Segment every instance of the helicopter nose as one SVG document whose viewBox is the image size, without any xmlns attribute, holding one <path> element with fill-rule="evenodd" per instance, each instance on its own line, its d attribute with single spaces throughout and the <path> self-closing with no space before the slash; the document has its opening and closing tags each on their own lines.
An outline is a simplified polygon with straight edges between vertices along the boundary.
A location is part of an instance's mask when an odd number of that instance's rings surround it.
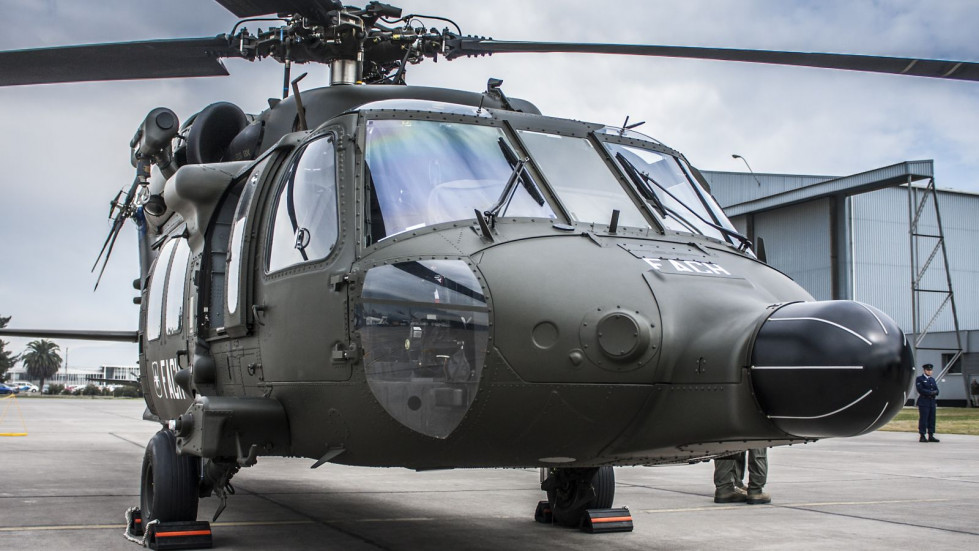
<svg viewBox="0 0 979 551">
<path fill-rule="evenodd" d="M 792 435 L 811 438 L 852 436 L 872 431 L 887 423 L 903 406 L 914 369 L 914 361 L 910 345 L 898 325 L 883 312 L 862 303 L 850 301 L 821 301 L 789 304 L 779 309 L 764 322 L 753 345 L 751 376 L 756 397 L 762 409 L 778 428 Z"/>
</svg>

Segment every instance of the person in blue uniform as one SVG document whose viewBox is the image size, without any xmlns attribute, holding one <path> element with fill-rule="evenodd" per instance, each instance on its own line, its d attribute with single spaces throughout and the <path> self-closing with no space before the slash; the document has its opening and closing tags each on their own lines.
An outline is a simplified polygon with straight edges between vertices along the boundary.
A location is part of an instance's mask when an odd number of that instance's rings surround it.
<svg viewBox="0 0 979 551">
<path fill-rule="evenodd" d="M 937 383 L 932 376 L 933 364 L 925 364 L 922 368 L 924 373 L 917 377 L 915 383 L 918 394 L 917 405 L 919 412 L 919 442 L 940 442 L 934 437 L 936 422 L 936 398 L 939 393 Z"/>
</svg>

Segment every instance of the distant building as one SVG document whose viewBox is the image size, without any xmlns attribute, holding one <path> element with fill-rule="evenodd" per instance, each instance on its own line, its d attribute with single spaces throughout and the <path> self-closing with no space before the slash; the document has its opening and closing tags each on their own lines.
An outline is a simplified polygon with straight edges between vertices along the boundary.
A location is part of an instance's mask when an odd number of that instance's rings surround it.
<svg viewBox="0 0 979 551">
<path fill-rule="evenodd" d="M 140 373 L 138 366 L 112 366 L 104 365 L 100 367 L 100 378 L 110 382 L 104 384 L 111 384 L 111 381 L 138 381 Z"/>
<path fill-rule="evenodd" d="M 45 384 L 58 384 L 67 386 L 87 384 L 90 377 L 97 376 L 100 371 L 96 368 L 73 367 L 73 366 L 67 374 L 63 368 L 53 376 L 45 379 Z M 9 372 L 11 381 L 24 381 L 38 383 L 38 379 L 31 379 L 23 367 L 18 367 L 13 369 Z"/>
<path fill-rule="evenodd" d="M 114 380 L 139 381 L 139 366 L 108 366 L 104 365 L 96 368 L 72 366 L 67 373 L 62 369 L 52 377 L 45 379 L 45 384 L 58 384 L 66 386 L 94 384 L 98 386 L 104 386 Z M 17 367 L 9 371 L 11 381 L 24 381 L 38 383 L 36 379 L 32 380 L 23 367 Z"/>
</svg>

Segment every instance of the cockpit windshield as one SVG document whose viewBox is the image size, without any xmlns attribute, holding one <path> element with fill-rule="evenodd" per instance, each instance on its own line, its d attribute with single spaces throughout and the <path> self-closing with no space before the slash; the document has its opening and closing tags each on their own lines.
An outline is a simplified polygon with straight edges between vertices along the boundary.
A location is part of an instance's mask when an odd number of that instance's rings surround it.
<svg viewBox="0 0 979 551">
<path fill-rule="evenodd" d="M 410 230 L 439 223 L 474 218 L 474 210 L 485 211 L 496 203 L 515 169 L 508 156 L 512 149 L 501 128 L 461 123 L 409 120 L 368 120 L 366 128 L 366 163 L 373 188 L 371 211 L 372 237 L 376 240 Z M 553 211 L 543 199 L 535 183 L 521 170 L 520 183 L 512 197 L 500 212 L 500 216 L 555 218 Z"/>
<path fill-rule="evenodd" d="M 694 182 L 686 165 L 679 159 L 668 153 L 623 144 L 605 143 L 611 155 L 636 187 L 638 193 L 646 199 L 651 211 L 657 214 L 666 228 L 681 232 L 700 233 L 723 241 L 734 232 L 734 228 L 712 198 Z"/>
<path fill-rule="evenodd" d="M 605 223 L 610 221 L 613 210 L 620 210 L 619 223 L 624 226 L 648 228 L 648 223 L 590 141 L 586 139 L 529 131 L 520 131 L 519 136 L 528 149 L 550 185 L 574 221 Z"/>
<path fill-rule="evenodd" d="M 649 220 L 657 219 L 665 229 L 703 235 L 741 245 L 746 244 L 711 197 L 697 182 L 685 162 L 659 143 L 597 131 L 589 137 L 516 129 L 512 136 L 488 120 L 456 116 L 424 121 L 417 113 L 408 118 L 368 118 L 365 123 L 365 167 L 370 226 L 368 244 L 404 232 L 441 223 L 472 219 L 476 212 L 497 216 L 556 219 L 559 212 L 571 222 L 608 224 L 618 210 L 618 225 L 643 229 L 651 228 Z"/>
</svg>

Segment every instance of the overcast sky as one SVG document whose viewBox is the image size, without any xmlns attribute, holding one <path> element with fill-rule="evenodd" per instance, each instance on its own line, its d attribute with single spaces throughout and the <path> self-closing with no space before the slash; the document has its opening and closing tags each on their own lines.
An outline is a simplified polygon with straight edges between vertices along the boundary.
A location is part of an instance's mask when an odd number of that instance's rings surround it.
<svg viewBox="0 0 979 551">
<path fill-rule="evenodd" d="M 979 192 L 979 83 L 733 63 L 590 55 L 499 54 L 489 57 L 415 66 L 408 70 L 409 83 L 482 91 L 488 77 L 503 78 L 505 93 L 535 102 L 545 114 L 618 125 L 629 115 L 631 122 L 647 121 L 639 130 L 681 150 L 701 169 L 739 171 L 745 167 L 730 154 L 742 154 L 757 172 L 846 175 L 907 160 L 934 159 L 938 186 Z M 122 235 L 98 292 L 91 292 L 96 278 L 89 272 L 108 229 L 108 201 L 133 179 L 128 142 L 147 111 L 160 105 L 172 108 L 183 120 L 214 101 L 232 101 L 254 114 L 281 91 L 281 68 L 274 62 L 228 61 L 231 77 L 157 81 L 90 83 L 0 88 L 0 315 L 13 315 L 11 327 L 120 330 L 136 330 L 138 312 L 131 283 L 138 275 L 135 233 L 130 225 Z M 505 40 L 587 41 L 817 51 L 979 61 L 979 2 L 971 0 L 892 1 L 826 0 L 815 1 L 759 0 L 480 1 L 391 0 L 408 13 L 441 15 L 454 19 L 465 33 Z M 118 41 L 207 36 L 228 32 L 237 20 L 217 3 L 204 0 L 0 0 L 0 50 Z M 137 363 L 135 346 L 60 340 L 70 351 L 70 366 Z M 329 74 L 324 67 L 294 68 L 294 76 L 308 69 L 305 87 L 325 85 Z M 7 339 L 18 353 L 27 340 Z"/>
</svg>

